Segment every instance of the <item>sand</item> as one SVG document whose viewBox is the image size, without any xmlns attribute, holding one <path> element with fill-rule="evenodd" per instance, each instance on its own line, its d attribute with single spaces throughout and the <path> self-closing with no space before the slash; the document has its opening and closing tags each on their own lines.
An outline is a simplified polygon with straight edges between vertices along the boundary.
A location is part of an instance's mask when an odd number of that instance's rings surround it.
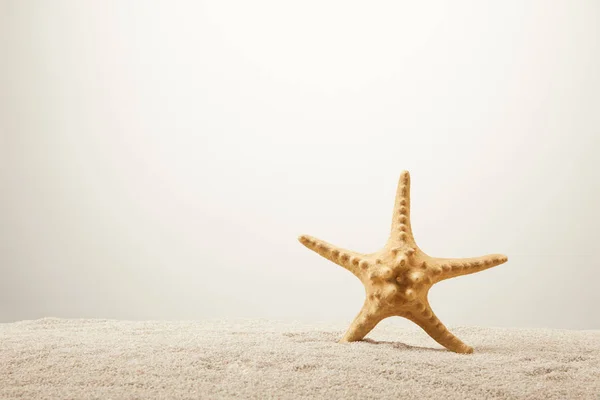
<svg viewBox="0 0 600 400">
<path fill-rule="evenodd" d="M 379 326 L 362 342 L 337 344 L 345 329 L 345 325 L 287 323 L 262 320 L 228 321 L 130 321 L 46 318 L 38 320 L 0 324 L 0 399 L 266 399 L 270 398 L 359 399 L 600 399 L 600 330 L 589 331 L 456 327 L 451 330 L 476 350 L 469 355 L 455 354 L 442 348 L 418 328 Z"/>
</svg>

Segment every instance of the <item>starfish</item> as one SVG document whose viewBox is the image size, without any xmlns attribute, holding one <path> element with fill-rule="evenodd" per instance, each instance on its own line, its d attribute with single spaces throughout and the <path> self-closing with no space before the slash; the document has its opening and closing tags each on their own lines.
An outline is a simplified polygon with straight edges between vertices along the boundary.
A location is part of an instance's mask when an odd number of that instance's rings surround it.
<svg viewBox="0 0 600 400">
<path fill-rule="evenodd" d="M 418 325 L 437 342 L 449 350 L 459 353 L 473 353 L 473 348 L 467 345 L 450 332 L 435 315 L 428 301 L 428 293 L 433 284 L 446 279 L 478 272 L 501 264 L 507 261 L 507 256 L 495 254 L 471 258 L 434 258 L 423 252 L 417 245 L 413 236 L 410 219 L 410 177 L 408 171 L 403 171 L 400 176 L 395 201 L 391 231 L 386 245 L 379 251 L 369 254 L 363 254 L 337 247 L 319 239 L 305 235 L 299 236 L 299 241 L 308 248 L 353 273 L 365 286 L 366 296 L 364 304 L 340 342 L 349 342 L 362 340 L 381 320 L 394 316 L 404 317 Z"/>
</svg>

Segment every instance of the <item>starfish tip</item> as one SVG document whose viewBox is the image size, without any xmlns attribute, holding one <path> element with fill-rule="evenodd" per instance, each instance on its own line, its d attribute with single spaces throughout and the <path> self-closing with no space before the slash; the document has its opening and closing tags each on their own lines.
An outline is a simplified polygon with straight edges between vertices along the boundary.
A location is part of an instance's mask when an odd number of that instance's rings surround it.
<svg viewBox="0 0 600 400">
<path fill-rule="evenodd" d="M 308 236 L 306 235 L 302 235 L 298 236 L 298 241 L 303 244 L 308 244 L 310 240 Z"/>
<path fill-rule="evenodd" d="M 508 257 L 502 254 L 496 254 L 494 258 L 495 258 L 495 261 L 501 264 L 506 262 L 508 261 Z"/>
</svg>

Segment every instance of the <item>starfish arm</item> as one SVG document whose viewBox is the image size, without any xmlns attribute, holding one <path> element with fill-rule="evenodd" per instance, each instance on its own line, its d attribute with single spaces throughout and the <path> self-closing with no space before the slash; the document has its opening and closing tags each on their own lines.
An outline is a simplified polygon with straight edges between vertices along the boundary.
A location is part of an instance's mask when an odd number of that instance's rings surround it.
<svg viewBox="0 0 600 400">
<path fill-rule="evenodd" d="M 493 254 L 480 257 L 452 259 L 448 258 L 436 258 L 433 267 L 434 281 L 438 282 L 442 280 L 478 272 L 501 264 L 509 260 L 506 256 L 499 254 Z"/>
<path fill-rule="evenodd" d="M 359 314 L 355 318 L 343 337 L 340 341 L 342 343 L 346 342 L 361 341 L 382 319 L 382 317 L 373 311 L 373 309 L 369 303 L 366 300 Z"/>
<path fill-rule="evenodd" d="M 414 243 L 414 239 L 412 237 L 412 232 L 410 220 L 410 176 L 408 171 L 403 171 L 400 176 L 398 184 L 394 206 L 390 236 L 387 243 L 393 246 L 403 243 Z"/>
<path fill-rule="evenodd" d="M 441 345 L 450 350 L 457 353 L 473 353 L 473 348 L 467 345 L 450 332 L 436 316 L 429 305 L 422 302 L 419 302 L 416 309 L 404 316 L 418 325 L 432 338 Z"/>
<path fill-rule="evenodd" d="M 339 265 L 353 273 L 356 276 L 360 278 L 361 274 L 361 266 L 367 262 L 362 254 L 340 248 L 319 239 L 307 235 L 303 235 L 298 238 L 303 245 L 319 254 L 325 258 Z"/>
</svg>

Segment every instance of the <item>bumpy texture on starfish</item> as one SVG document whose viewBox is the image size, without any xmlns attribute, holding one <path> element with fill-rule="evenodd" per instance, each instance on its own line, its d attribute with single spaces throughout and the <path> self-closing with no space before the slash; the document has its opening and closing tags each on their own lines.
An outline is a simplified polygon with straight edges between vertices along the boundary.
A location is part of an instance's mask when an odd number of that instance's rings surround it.
<svg viewBox="0 0 600 400">
<path fill-rule="evenodd" d="M 450 350 L 459 353 L 473 353 L 473 348 L 465 344 L 447 329 L 432 311 L 427 298 L 428 292 L 433 284 L 446 279 L 481 271 L 506 262 L 507 256 L 497 254 L 465 259 L 434 258 L 427 255 L 417 246 L 413 237 L 410 220 L 410 177 L 408 171 L 403 171 L 400 177 L 395 202 L 391 232 L 387 243 L 383 249 L 371 254 L 363 254 L 339 248 L 321 240 L 305 235 L 298 237 L 301 243 L 322 256 L 350 271 L 363 282 L 366 292 L 366 298 L 362 308 L 340 342 L 360 341 L 384 318 L 395 316 L 405 317 L 415 323 L 440 344 Z"/>
</svg>

